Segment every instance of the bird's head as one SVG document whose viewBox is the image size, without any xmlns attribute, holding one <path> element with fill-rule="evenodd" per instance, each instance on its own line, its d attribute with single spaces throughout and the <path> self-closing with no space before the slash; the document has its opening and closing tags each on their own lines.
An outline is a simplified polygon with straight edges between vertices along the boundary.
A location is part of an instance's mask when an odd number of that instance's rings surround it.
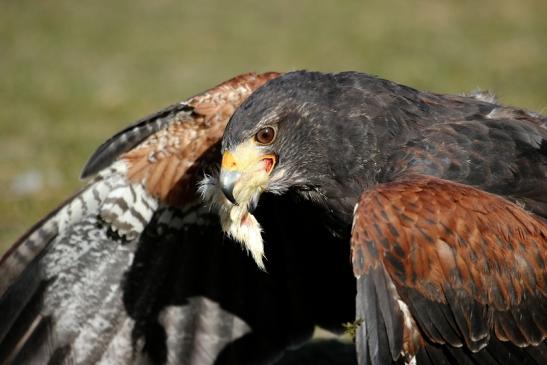
<svg viewBox="0 0 547 365">
<path fill-rule="evenodd" d="M 325 127 L 323 121 L 327 119 L 328 109 L 325 92 L 321 87 L 321 83 L 328 75 L 313 73 L 295 72 L 271 81 L 251 95 L 235 112 L 225 130 L 222 142 L 222 159 L 220 181 L 224 194 L 235 205 L 246 205 L 253 210 L 261 193 L 266 192 L 281 194 L 292 188 L 298 187 L 308 189 L 319 183 L 328 168 L 323 157 L 327 151 L 324 147 L 329 134 L 323 132 Z"/>
<path fill-rule="evenodd" d="M 330 98 L 335 83 L 331 75 L 303 72 L 294 72 L 270 81 L 251 95 L 235 112 L 225 130 L 222 142 L 222 162 L 218 180 L 210 179 L 201 185 L 204 192 L 203 186 L 215 186 L 217 192 L 208 194 L 207 198 L 217 206 L 224 231 L 244 245 L 251 253 L 257 262 L 262 267 L 263 246 L 258 223 L 251 214 L 258 203 L 262 193 L 267 192 L 280 195 L 290 189 L 298 190 L 313 198 L 321 199 L 319 188 L 332 174 L 329 167 L 327 146 L 332 145 L 327 120 L 335 114 L 334 107 L 335 101 Z"/>
</svg>

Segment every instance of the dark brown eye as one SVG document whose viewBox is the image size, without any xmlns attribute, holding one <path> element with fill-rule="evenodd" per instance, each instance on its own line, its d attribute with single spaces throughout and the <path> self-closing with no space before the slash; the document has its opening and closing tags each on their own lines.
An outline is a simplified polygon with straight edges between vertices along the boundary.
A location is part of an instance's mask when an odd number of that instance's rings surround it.
<svg viewBox="0 0 547 365">
<path fill-rule="evenodd" d="M 274 128 L 270 127 L 265 127 L 258 131 L 256 135 L 255 136 L 256 141 L 261 144 L 267 145 L 273 142 L 275 136 L 275 132 Z"/>
</svg>

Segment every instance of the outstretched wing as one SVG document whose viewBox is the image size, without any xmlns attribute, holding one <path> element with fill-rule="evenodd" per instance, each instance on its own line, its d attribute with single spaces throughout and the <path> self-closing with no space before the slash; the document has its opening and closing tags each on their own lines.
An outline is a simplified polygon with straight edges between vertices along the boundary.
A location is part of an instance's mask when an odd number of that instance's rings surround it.
<svg viewBox="0 0 547 365">
<path fill-rule="evenodd" d="M 358 280 L 357 317 L 364 321 L 358 330 L 357 340 L 360 364 L 383 364 L 415 360 L 419 364 L 462 363 L 500 364 L 543 363 L 547 357 L 547 242 L 547 227 L 546 222 L 503 198 L 463 185 L 417 174 L 395 182 L 382 184 L 363 193 L 356 210 L 352 235 L 352 256 L 354 272 Z"/>
<path fill-rule="evenodd" d="M 141 120 L 112 137 L 97 150 L 84 168 L 82 177 L 95 177 L 88 185 L 39 222 L 17 241 L 0 260 L 2 271 L 0 278 L 0 296 L 33 259 L 40 254 L 49 242 L 84 217 L 98 214 L 120 238 L 131 240 L 138 236 L 160 203 L 179 207 L 190 206 L 196 202 L 195 183 L 201 176 L 204 170 L 212 168 L 209 164 L 216 157 L 217 145 L 232 111 L 254 90 L 270 79 L 280 75 L 274 72 L 257 75 L 253 73 L 240 75 L 205 92 Z"/>
</svg>

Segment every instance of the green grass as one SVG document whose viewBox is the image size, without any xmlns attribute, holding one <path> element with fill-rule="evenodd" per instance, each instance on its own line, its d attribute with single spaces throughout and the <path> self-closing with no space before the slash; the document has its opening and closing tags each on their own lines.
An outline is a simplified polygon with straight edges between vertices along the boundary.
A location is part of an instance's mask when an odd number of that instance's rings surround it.
<svg viewBox="0 0 547 365">
<path fill-rule="evenodd" d="M 458 93 L 480 87 L 496 91 L 506 103 L 546 112 L 547 103 L 547 2 L 543 0 L 515 1 L 509 0 L 469 1 L 408 0 L 394 1 L 235 1 L 208 0 L 197 2 L 158 0 L 154 1 L 76 2 L 65 0 L 41 2 L 23 0 L 1 3 L 0 11 L 0 252 L 35 221 L 81 185 L 78 176 L 81 168 L 95 147 L 121 127 L 168 104 L 187 97 L 241 72 L 252 71 L 309 69 L 328 71 L 357 70 L 369 72 L 420 88 L 443 92 Z M 44 183 L 42 188 L 30 194 L 15 194 L 12 187 L 14 178 L 29 171 L 42 173 Z"/>
</svg>

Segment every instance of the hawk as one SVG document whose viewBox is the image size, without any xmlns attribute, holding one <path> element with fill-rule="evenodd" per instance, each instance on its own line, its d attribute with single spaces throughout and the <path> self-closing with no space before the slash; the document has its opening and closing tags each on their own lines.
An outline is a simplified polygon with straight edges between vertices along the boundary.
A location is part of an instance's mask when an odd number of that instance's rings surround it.
<svg viewBox="0 0 547 365">
<path fill-rule="evenodd" d="M 86 187 L 26 233 L 0 261 L 0 308 L 4 317 L 0 324 L 0 360 L 26 362 L 38 359 L 64 363 L 265 363 L 306 361 L 292 350 L 308 340 L 316 326 L 339 332 L 344 322 L 355 322 L 355 354 L 331 342 L 321 343 L 337 351 L 336 360 L 373 364 L 544 363 L 547 358 L 547 268 L 547 117 L 500 104 L 481 95 L 459 96 L 424 92 L 356 71 L 334 74 L 300 71 L 283 74 L 242 75 L 132 125 L 103 144 L 84 168 L 83 176 L 93 178 Z M 243 255 L 232 241 L 239 242 L 251 255 Z"/>
</svg>

